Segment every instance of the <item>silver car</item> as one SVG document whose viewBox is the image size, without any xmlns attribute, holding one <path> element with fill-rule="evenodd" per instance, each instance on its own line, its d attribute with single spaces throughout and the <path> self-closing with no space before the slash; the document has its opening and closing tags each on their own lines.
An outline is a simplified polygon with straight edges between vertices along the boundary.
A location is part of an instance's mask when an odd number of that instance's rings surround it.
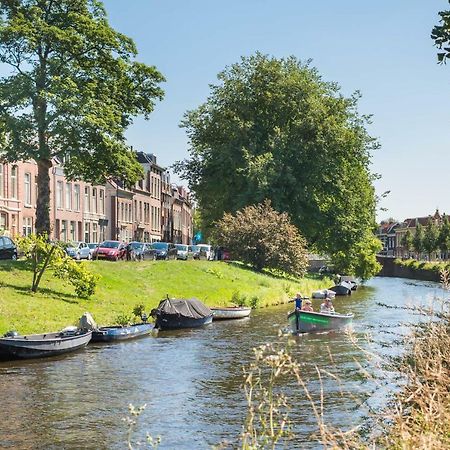
<svg viewBox="0 0 450 450">
<path fill-rule="evenodd" d="M 86 243 L 82 242 L 74 242 L 70 244 L 66 247 L 66 251 L 67 255 L 77 260 L 85 259 L 89 260 L 93 258 L 92 257 L 91 252 L 89 247 Z"/>
</svg>

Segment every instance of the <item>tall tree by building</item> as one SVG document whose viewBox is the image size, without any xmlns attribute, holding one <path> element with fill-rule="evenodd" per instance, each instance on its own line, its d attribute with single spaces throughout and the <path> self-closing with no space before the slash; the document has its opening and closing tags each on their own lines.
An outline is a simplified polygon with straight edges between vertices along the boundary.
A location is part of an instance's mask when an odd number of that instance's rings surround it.
<svg viewBox="0 0 450 450">
<path fill-rule="evenodd" d="M 408 258 L 410 252 L 414 247 L 413 236 L 410 230 L 408 229 L 402 238 L 401 243 L 400 243 L 404 250 L 408 253 Z"/>
<path fill-rule="evenodd" d="M 54 156 L 63 160 L 66 174 L 71 179 L 82 178 L 93 183 L 103 183 L 109 177 L 118 177 L 131 183 L 135 182 L 143 171 L 125 142 L 124 132 L 137 114 L 146 117 L 152 112 L 156 100 L 164 96 L 159 84 L 165 79 L 156 69 L 136 61 L 137 50 L 132 40 L 110 27 L 102 3 L 97 0 L 1 0 L 0 5 L 0 62 L 10 65 L 11 73 L 0 79 L 0 130 L 2 134 L 2 159 L 11 162 L 34 159 L 38 166 L 38 189 L 36 227 L 38 233 L 50 233 L 49 200 L 49 172 Z"/>
<path fill-rule="evenodd" d="M 423 246 L 424 238 L 424 232 L 423 227 L 419 222 L 416 227 L 414 236 L 413 241 L 413 246 L 416 253 L 416 259 L 420 259 L 421 255 L 424 250 L 424 244 Z"/>
<path fill-rule="evenodd" d="M 431 36 L 439 50 L 438 53 L 438 61 L 441 63 L 445 63 L 450 57 L 450 10 L 439 12 L 440 20 L 440 25 L 437 25 L 433 28 Z"/>
<path fill-rule="evenodd" d="M 372 150 L 379 145 L 366 131 L 367 117 L 359 115 L 357 108 L 358 94 L 346 99 L 336 84 L 323 81 L 317 70 L 293 57 L 285 59 L 276 59 L 258 53 L 227 68 L 217 76 L 220 83 L 211 87 L 211 94 L 205 103 L 186 114 L 182 126 L 186 129 L 190 142 L 190 158 L 178 164 L 177 169 L 189 182 L 190 187 L 196 194 L 205 224 L 211 226 L 226 212 L 233 213 L 250 204 L 257 204 L 269 198 L 277 211 L 287 212 L 308 242 L 310 250 L 317 250 L 332 256 L 340 273 L 363 271 L 364 278 L 378 269 L 374 255 L 380 246 L 374 237 L 376 200 L 372 183 L 374 177 L 369 168 Z"/>
<path fill-rule="evenodd" d="M 445 215 L 439 230 L 438 242 L 438 246 L 441 251 L 444 255 L 445 259 L 448 259 L 448 255 L 450 248 L 450 222 L 447 216 Z"/>
<path fill-rule="evenodd" d="M 424 250 L 428 253 L 428 259 L 431 260 L 432 254 L 438 250 L 438 244 L 439 230 L 433 219 L 430 217 L 424 231 L 423 246 Z"/>
</svg>

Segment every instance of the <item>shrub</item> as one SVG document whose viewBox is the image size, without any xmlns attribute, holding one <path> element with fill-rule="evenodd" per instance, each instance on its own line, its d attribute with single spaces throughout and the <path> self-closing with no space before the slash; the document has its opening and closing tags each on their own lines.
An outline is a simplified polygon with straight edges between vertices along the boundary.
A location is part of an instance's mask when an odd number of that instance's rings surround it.
<svg viewBox="0 0 450 450">
<path fill-rule="evenodd" d="M 137 304 L 133 309 L 133 315 L 139 318 L 143 317 L 142 316 L 145 312 L 145 306 L 142 304 Z"/>
<path fill-rule="evenodd" d="M 124 326 L 128 326 L 132 321 L 132 317 L 130 315 L 124 314 L 120 314 L 116 317 L 115 322 L 118 325 Z"/>
<path fill-rule="evenodd" d="M 215 232 L 215 237 L 218 244 L 228 249 L 234 258 L 252 266 L 260 271 L 264 268 L 281 270 L 297 276 L 304 276 L 307 266 L 306 242 L 298 230 L 291 222 L 288 214 L 278 212 L 272 208 L 270 201 L 267 200 L 260 204 L 245 207 L 234 215 L 226 213 L 218 223 Z"/>
</svg>

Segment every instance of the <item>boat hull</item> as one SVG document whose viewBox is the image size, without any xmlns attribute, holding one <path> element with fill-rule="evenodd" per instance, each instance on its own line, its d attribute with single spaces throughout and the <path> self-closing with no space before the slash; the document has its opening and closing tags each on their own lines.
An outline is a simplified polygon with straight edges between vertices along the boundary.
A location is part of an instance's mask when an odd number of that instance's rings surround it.
<svg viewBox="0 0 450 450">
<path fill-rule="evenodd" d="M 61 336 L 60 333 L 50 333 L 38 335 L 34 335 L 0 338 L 0 359 L 4 360 L 19 359 L 44 358 L 76 351 L 85 347 L 90 341 L 92 337 L 92 331 L 81 334 L 72 336 Z"/>
<path fill-rule="evenodd" d="M 154 324 L 137 324 L 126 327 L 116 326 L 106 327 L 102 327 L 97 330 L 93 331 L 92 336 L 91 342 L 110 342 L 128 340 L 146 336 L 151 333 L 154 328 Z"/>
<path fill-rule="evenodd" d="M 345 328 L 351 325 L 353 317 L 353 314 L 344 315 L 340 314 L 319 313 L 304 311 L 294 311 L 288 314 L 288 320 L 291 330 L 295 334 L 302 333 L 319 332 L 335 330 Z"/>
<path fill-rule="evenodd" d="M 195 328 L 210 324 L 214 318 L 212 314 L 208 316 L 200 318 L 189 318 L 181 316 L 175 315 L 165 315 L 157 316 L 155 324 L 155 328 L 157 328 L 160 330 L 170 330 L 188 328 Z"/>
<path fill-rule="evenodd" d="M 211 310 L 213 314 L 213 320 L 232 320 L 245 318 L 250 316 L 251 308 L 243 307 L 216 308 L 212 307 Z"/>
</svg>

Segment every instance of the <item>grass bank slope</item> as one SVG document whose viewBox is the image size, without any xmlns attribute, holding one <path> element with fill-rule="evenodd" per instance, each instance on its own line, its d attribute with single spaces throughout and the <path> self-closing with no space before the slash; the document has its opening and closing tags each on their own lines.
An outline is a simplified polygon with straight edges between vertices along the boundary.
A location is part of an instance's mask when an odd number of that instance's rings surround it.
<svg viewBox="0 0 450 450">
<path fill-rule="evenodd" d="M 101 276 L 98 285 L 96 294 L 89 300 L 78 299 L 73 293 L 71 286 L 57 279 L 49 271 L 43 278 L 39 292 L 34 294 L 29 291 L 32 275 L 27 269 L 23 261 L 11 262 L 2 261 L 0 265 L 0 334 L 15 328 L 21 334 L 57 330 L 65 326 L 75 323 L 82 313 L 89 311 L 97 322 L 103 325 L 114 324 L 118 314 L 131 314 L 133 307 L 137 304 L 144 304 L 147 312 L 156 306 L 167 294 L 171 297 L 197 297 L 208 305 L 229 305 L 234 293 L 250 298 L 257 296 L 261 307 L 285 302 L 299 291 L 309 295 L 313 290 L 329 286 L 329 280 L 321 280 L 306 278 L 295 281 L 258 273 L 236 265 L 220 262 L 198 261 L 114 262 L 98 261 L 88 262 L 89 268 Z"/>
</svg>

